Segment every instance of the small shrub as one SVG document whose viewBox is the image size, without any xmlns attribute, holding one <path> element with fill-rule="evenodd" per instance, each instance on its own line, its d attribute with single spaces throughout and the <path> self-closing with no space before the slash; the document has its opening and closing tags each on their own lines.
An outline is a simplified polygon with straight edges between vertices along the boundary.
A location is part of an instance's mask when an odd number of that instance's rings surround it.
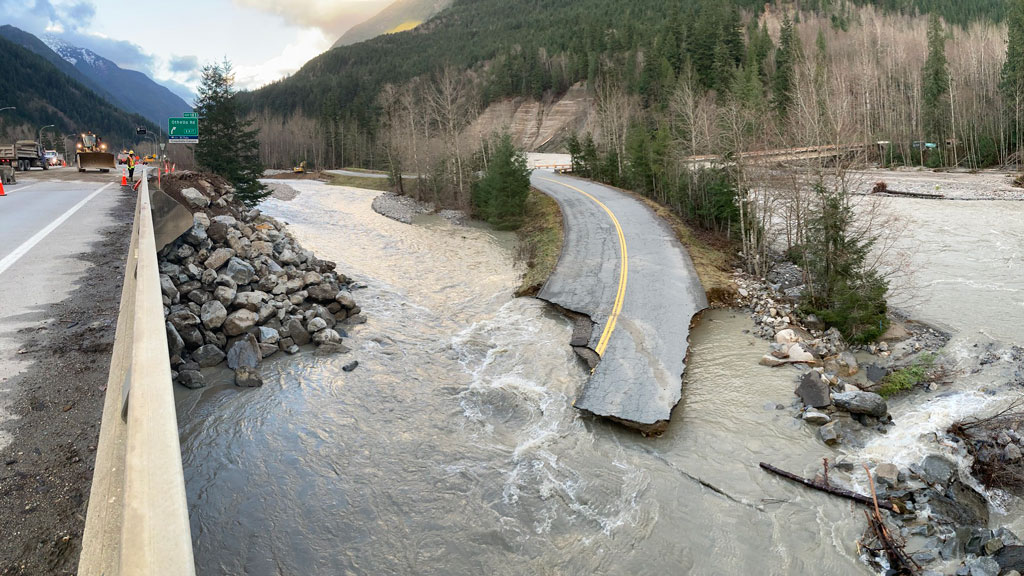
<svg viewBox="0 0 1024 576">
<path fill-rule="evenodd" d="M 924 353 L 915 360 L 911 365 L 896 371 L 884 378 L 878 393 L 885 398 L 889 398 L 899 393 L 910 390 L 926 380 L 936 360 L 936 356 L 931 353 Z"/>
</svg>

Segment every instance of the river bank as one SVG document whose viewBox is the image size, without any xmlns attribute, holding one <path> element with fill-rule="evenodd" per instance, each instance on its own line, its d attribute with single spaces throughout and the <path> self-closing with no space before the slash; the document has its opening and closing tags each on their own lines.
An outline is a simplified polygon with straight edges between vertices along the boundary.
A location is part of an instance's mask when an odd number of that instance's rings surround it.
<svg viewBox="0 0 1024 576">
<path fill-rule="evenodd" d="M 1018 410 L 972 437 L 962 431 L 995 413 L 1009 409 L 1022 397 L 1021 378 L 1024 356 L 1017 345 L 1024 335 L 1004 320 L 1006 306 L 1014 307 L 1022 288 L 1019 279 L 993 274 L 1020 258 L 1023 234 L 1020 205 L 1000 202 L 935 202 L 931 200 L 890 199 L 887 208 L 911 220 L 911 234 L 899 246 L 911 255 L 917 293 L 877 344 L 849 348 L 836 333 L 829 334 L 814 317 L 800 317 L 793 299 L 800 291 L 800 270 L 783 267 L 764 280 L 737 275 L 739 298 L 756 324 L 753 334 L 767 341 L 761 364 L 790 372 L 797 401 L 792 416 L 816 431 L 822 444 L 834 447 L 833 467 L 838 457 L 844 466 L 816 470 L 807 477 L 864 494 L 876 489 L 880 498 L 893 504 L 899 512 L 883 516 L 908 561 L 934 573 L 997 575 L 1022 570 L 1020 478 L 1024 478 L 1018 430 L 1023 419 Z M 863 560 L 882 571 L 892 565 L 884 553 L 864 553 Z M 995 229 L 982 236 L 968 224 L 987 212 L 983 220 Z M 991 474 L 975 477 L 977 470 L 995 470 L 1004 480 L 992 483 Z M 946 289 L 970 283 L 971 291 Z M 878 540 L 864 537 L 865 551 Z M 932 324 L 906 319 L 911 314 Z"/>
</svg>

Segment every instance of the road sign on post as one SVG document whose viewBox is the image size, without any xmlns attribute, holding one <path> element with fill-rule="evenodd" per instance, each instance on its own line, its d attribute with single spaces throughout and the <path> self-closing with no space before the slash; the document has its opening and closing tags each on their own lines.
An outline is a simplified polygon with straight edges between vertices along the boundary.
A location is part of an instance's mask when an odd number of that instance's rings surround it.
<svg viewBox="0 0 1024 576">
<path fill-rule="evenodd" d="M 190 143 L 194 144 L 198 143 L 199 130 L 197 117 L 183 117 L 179 118 L 169 118 L 168 124 L 169 143 Z"/>
<path fill-rule="evenodd" d="M 192 112 L 185 112 L 187 113 L 183 113 L 182 117 L 187 118 L 198 118 L 198 113 Z"/>
</svg>

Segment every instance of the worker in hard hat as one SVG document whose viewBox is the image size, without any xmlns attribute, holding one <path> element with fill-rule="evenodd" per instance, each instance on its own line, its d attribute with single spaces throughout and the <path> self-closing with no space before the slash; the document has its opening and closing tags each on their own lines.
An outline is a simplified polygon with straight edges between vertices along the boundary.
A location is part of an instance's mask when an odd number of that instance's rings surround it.
<svg viewBox="0 0 1024 576">
<path fill-rule="evenodd" d="M 127 166 L 129 178 L 130 182 L 134 182 L 134 172 L 136 164 L 136 159 L 134 151 L 130 150 L 128 154 L 127 162 Z"/>
</svg>

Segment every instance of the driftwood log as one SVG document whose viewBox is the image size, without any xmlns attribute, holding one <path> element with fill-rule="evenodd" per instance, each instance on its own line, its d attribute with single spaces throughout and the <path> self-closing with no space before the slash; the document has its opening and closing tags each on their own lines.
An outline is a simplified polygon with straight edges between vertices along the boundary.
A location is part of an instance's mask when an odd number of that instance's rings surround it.
<svg viewBox="0 0 1024 576">
<path fill-rule="evenodd" d="M 840 488 L 813 481 L 775 467 L 767 463 L 761 462 L 760 467 L 765 470 L 811 488 L 861 503 L 865 505 L 873 507 L 876 503 L 871 497 L 859 494 Z M 893 504 L 889 502 L 877 502 L 877 506 L 893 512 L 897 511 Z"/>
</svg>

